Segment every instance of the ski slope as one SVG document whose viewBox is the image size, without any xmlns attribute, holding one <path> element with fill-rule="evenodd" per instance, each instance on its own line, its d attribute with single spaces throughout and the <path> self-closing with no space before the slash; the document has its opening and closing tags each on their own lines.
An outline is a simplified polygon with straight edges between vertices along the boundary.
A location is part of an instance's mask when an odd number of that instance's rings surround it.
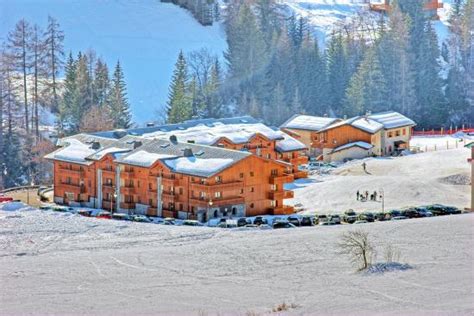
<svg viewBox="0 0 474 316">
<path fill-rule="evenodd" d="M 169 3 L 162 3 L 158 0 L 33 0 L 0 0 L 0 42 L 5 40 L 8 32 L 14 28 L 16 22 L 22 18 L 45 28 L 49 14 L 57 19 L 65 33 L 65 49 L 68 54 L 71 50 L 75 55 L 79 50 L 85 51 L 92 47 L 107 62 L 112 71 L 118 59 L 123 67 L 134 120 L 139 124 L 153 119 L 158 109 L 162 108 L 167 100 L 168 87 L 179 51 L 188 52 L 206 47 L 212 52 L 222 57 L 222 53 L 226 48 L 225 34 L 219 23 L 209 27 L 201 26 L 187 11 Z"/>
</svg>

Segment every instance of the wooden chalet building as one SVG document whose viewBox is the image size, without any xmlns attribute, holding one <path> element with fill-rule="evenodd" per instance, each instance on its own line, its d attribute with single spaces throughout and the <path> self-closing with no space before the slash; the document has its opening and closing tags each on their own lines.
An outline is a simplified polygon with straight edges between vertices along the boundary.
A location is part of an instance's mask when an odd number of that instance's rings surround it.
<svg viewBox="0 0 474 316">
<path fill-rule="evenodd" d="M 94 135 L 80 134 L 63 139 L 59 142 L 60 148 L 45 157 L 54 163 L 54 202 L 61 204 L 107 209 L 116 212 L 140 214 L 205 221 L 211 218 L 234 216 L 251 216 L 269 214 L 279 215 L 294 213 L 293 208 L 283 204 L 284 199 L 293 198 L 293 191 L 284 190 L 283 185 L 294 180 L 290 163 L 258 156 L 249 152 L 196 144 L 179 142 L 174 134 L 168 140 L 139 137 L 116 132 L 114 138 Z"/>
<path fill-rule="evenodd" d="M 423 8 L 427 15 L 434 19 L 439 19 L 437 11 L 438 9 L 443 8 L 443 3 L 438 0 L 412 0 L 415 1 L 421 1 L 423 4 Z M 390 12 L 391 8 L 391 2 L 394 0 L 371 0 L 369 5 L 371 10 L 378 12 L 386 13 Z"/>
<path fill-rule="evenodd" d="M 413 127 L 416 124 L 408 118 L 397 112 L 390 111 L 371 115 L 359 116 L 348 119 L 331 119 L 333 122 L 321 127 L 325 123 L 330 121 L 327 118 L 315 117 L 312 120 L 305 117 L 302 121 L 309 122 L 320 122 L 321 124 L 315 126 L 313 131 L 309 134 L 311 143 L 312 154 L 322 160 L 330 162 L 333 161 L 342 161 L 350 159 L 358 159 L 370 156 L 378 156 L 391 155 L 403 149 L 408 149 Z M 298 126 L 293 122 L 298 121 L 299 117 L 297 116 L 284 123 L 281 127 L 283 131 L 289 131 L 290 134 L 300 134 L 307 133 L 308 124 L 302 126 Z"/>
</svg>

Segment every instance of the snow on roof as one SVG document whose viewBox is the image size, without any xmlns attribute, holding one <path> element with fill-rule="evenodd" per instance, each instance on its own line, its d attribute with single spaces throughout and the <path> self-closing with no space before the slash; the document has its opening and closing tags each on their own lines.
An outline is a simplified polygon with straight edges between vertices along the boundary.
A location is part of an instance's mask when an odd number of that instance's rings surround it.
<svg viewBox="0 0 474 316">
<path fill-rule="evenodd" d="M 142 134 L 144 138 L 154 138 L 169 139 L 170 135 L 174 135 L 182 142 L 193 142 L 205 145 L 213 145 L 220 139 L 225 137 L 234 143 L 239 144 L 248 142 L 253 137 L 257 134 L 263 135 L 271 140 L 283 139 L 281 135 L 267 126 L 261 123 L 245 124 L 246 123 L 234 124 L 223 124 L 218 122 L 213 124 L 200 124 L 187 128 L 168 131 L 163 131 L 159 130 L 151 133 Z"/>
<path fill-rule="evenodd" d="M 132 149 L 127 148 L 123 148 L 115 147 L 111 146 L 113 147 L 108 147 L 98 151 L 86 158 L 94 160 L 99 160 L 106 156 L 108 154 L 118 153 L 122 153 L 130 151 Z"/>
<path fill-rule="evenodd" d="M 295 115 L 287 121 L 281 125 L 281 128 L 285 128 L 300 129 L 306 130 L 317 131 L 335 122 L 340 119 L 334 118 L 323 117 L 304 115 Z"/>
<path fill-rule="evenodd" d="M 230 158 L 211 158 L 207 159 L 195 157 L 181 157 L 174 159 L 167 159 L 163 162 L 173 171 L 180 173 L 198 175 L 205 176 L 209 176 L 218 172 L 226 168 L 234 163 L 234 160 Z"/>
<path fill-rule="evenodd" d="M 276 150 L 280 152 L 285 152 L 292 151 L 303 150 L 307 149 L 306 145 L 296 139 L 285 133 L 280 131 L 279 133 L 281 134 L 284 139 L 276 142 Z"/>
<path fill-rule="evenodd" d="M 321 131 L 323 131 L 331 129 L 345 125 L 350 125 L 354 127 L 372 134 L 375 133 L 383 128 L 382 124 L 376 121 L 371 119 L 364 116 L 358 116 L 349 119 L 332 124 L 320 130 Z"/>
<path fill-rule="evenodd" d="M 360 147 L 360 148 L 368 150 L 374 147 L 373 145 L 367 143 L 362 141 L 357 141 L 359 142 L 354 142 L 343 145 L 333 149 L 332 153 L 348 149 L 354 147 Z"/>
<path fill-rule="evenodd" d="M 401 114 L 397 112 L 391 111 L 387 111 L 389 112 L 384 112 L 370 115 L 368 116 L 369 118 L 378 122 L 383 125 L 384 129 L 389 129 L 401 127 L 406 126 L 415 126 L 416 124 L 414 121 Z"/>
<path fill-rule="evenodd" d="M 162 159 L 175 157 L 177 156 L 167 154 L 153 153 L 142 150 L 137 150 L 139 151 L 134 152 L 129 155 L 123 157 L 120 161 L 122 163 L 134 165 L 142 167 L 150 167 L 157 161 Z"/>
<path fill-rule="evenodd" d="M 85 159 L 96 152 L 96 150 L 92 149 L 89 144 L 84 144 L 79 140 L 72 138 L 64 140 L 63 147 L 45 156 L 46 159 L 56 160 L 82 164 L 86 165 L 90 165 L 92 162 Z"/>
</svg>

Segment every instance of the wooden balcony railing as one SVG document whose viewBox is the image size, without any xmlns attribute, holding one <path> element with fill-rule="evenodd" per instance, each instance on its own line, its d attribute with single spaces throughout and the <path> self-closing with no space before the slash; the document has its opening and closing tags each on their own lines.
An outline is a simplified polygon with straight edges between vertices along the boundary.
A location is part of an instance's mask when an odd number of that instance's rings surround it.
<svg viewBox="0 0 474 316">
<path fill-rule="evenodd" d="M 108 176 L 114 177 L 115 175 L 115 171 L 113 170 L 106 169 L 102 169 L 102 174 Z"/>
<path fill-rule="evenodd" d="M 210 207 L 226 205 L 237 204 L 241 204 L 245 203 L 245 199 L 242 197 L 238 197 L 235 196 L 231 197 L 227 197 L 212 199 L 207 198 L 203 199 L 199 198 L 191 198 L 190 200 L 191 204 L 195 205 L 196 206 L 206 207 Z"/>
<path fill-rule="evenodd" d="M 103 184 L 102 188 L 103 192 L 109 193 L 113 193 L 115 190 L 115 188 L 111 185 L 113 184 Z"/>
<path fill-rule="evenodd" d="M 135 194 L 136 190 L 135 191 L 135 187 L 129 187 L 125 186 L 120 188 L 121 193 L 127 195 L 131 195 Z"/>
<path fill-rule="evenodd" d="M 270 179 L 270 184 L 279 184 L 281 185 L 285 183 L 290 183 L 294 181 L 294 175 L 292 174 L 282 174 L 284 175 L 279 175 L 271 176 Z"/>
<path fill-rule="evenodd" d="M 60 174 L 66 176 L 77 178 L 80 177 L 84 177 L 85 172 L 84 171 L 84 170 L 75 169 L 71 169 L 62 167 L 60 169 L 59 167 Z"/>
<path fill-rule="evenodd" d="M 128 171 L 122 170 L 120 174 L 123 179 L 133 179 L 135 175 L 134 172 L 135 171 Z"/>
<path fill-rule="evenodd" d="M 180 181 L 180 179 L 175 177 L 171 177 L 170 175 L 163 175 L 161 178 L 161 180 L 163 185 L 174 186 L 178 186 Z M 148 181 L 152 183 L 156 183 L 157 177 L 160 175 L 149 174 L 148 179 Z"/>
<path fill-rule="evenodd" d="M 285 190 L 281 191 L 273 191 L 269 193 L 269 198 L 272 200 L 279 200 L 293 198 L 294 196 L 294 192 L 289 190 Z"/>
<path fill-rule="evenodd" d="M 208 183 L 204 183 L 194 182 L 189 185 L 193 189 L 207 191 L 214 189 L 219 189 L 217 190 L 224 189 L 239 189 L 243 187 L 243 182 L 241 181 L 230 181 L 226 182 Z"/>
<path fill-rule="evenodd" d="M 294 209 L 293 206 L 289 206 L 283 205 L 285 206 L 276 207 L 272 208 L 272 211 L 273 215 L 286 215 L 294 213 Z"/>
</svg>

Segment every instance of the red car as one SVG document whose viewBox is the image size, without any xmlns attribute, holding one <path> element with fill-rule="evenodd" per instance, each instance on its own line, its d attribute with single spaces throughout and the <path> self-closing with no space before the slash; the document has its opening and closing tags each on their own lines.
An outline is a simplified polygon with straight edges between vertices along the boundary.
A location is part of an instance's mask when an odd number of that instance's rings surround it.
<svg viewBox="0 0 474 316">
<path fill-rule="evenodd" d="M 13 200 L 13 198 L 12 197 L 0 196 L 0 203 L 3 202 L 12 202 Z"/>
<path fill-rule="evenodd" d="M 103 212 L 99 212 L 96 216 L 96 218 L 107 219 L 111 219 L 112 217 L 110 212 L 104 211 Z"/>
</svg>

